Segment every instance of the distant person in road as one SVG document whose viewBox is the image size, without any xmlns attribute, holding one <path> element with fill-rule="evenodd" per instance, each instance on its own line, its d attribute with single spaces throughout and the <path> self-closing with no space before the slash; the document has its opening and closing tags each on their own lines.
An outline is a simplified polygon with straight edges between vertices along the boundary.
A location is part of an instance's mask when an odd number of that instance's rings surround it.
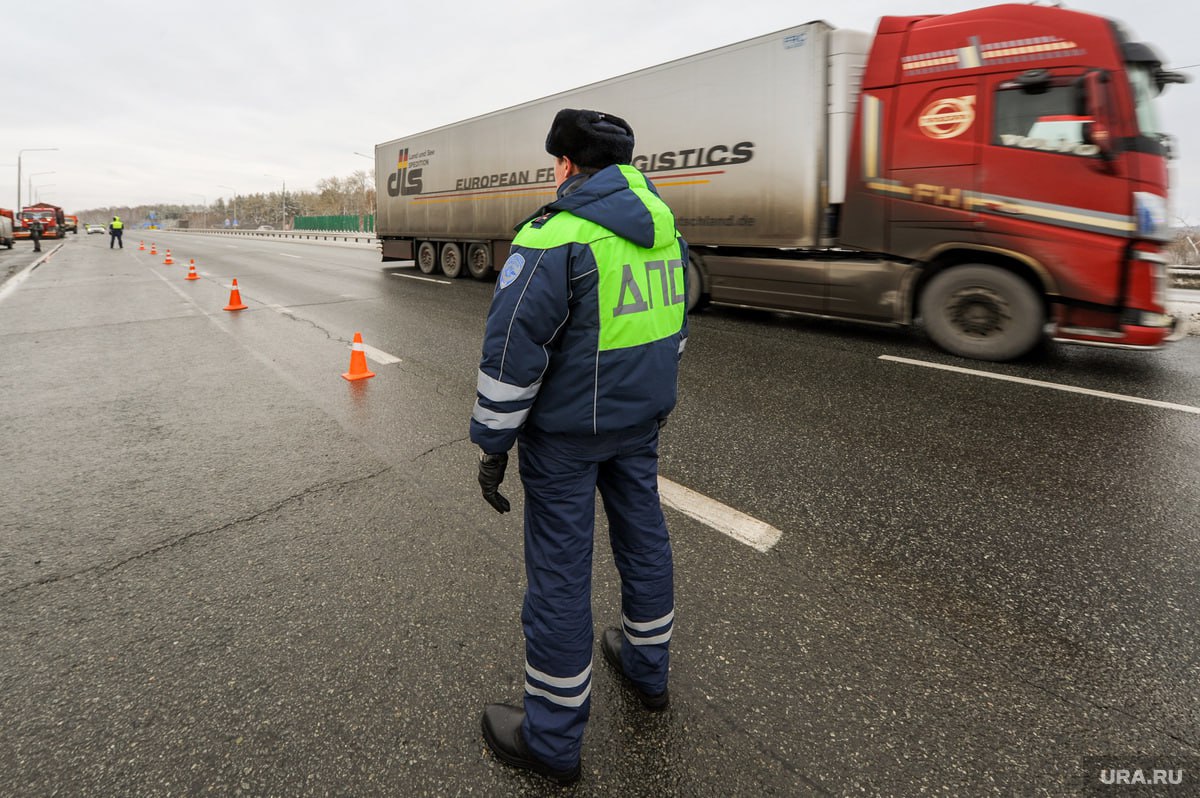
<svg viewBox="0 0 1200 798">
<path fill-rule="evenodd" d="M 120 220 L 119 216 L 114 216 L 112 221 L 109 226 L 110 236 L 110 249 L 113 248 L 114 242 L 118 244 L 119 248 L 123 248 L 123 233 L 124 223 Z"/>
<path fill-rule="evenodd" d="M 38 217 L 34 217 L 28 220 L 27 224 L 30 230 L 30 235 L 34 245 L 34 252 L 42 252 L 41 243 L 42 234 L 44 230 L 44 225 Z"/>
<path fill-rule="evenodd" d="M 668 707 L 668 652 L 674 619 L 672 551 L 657 489 L 658 432 L 676 403 L 678 365 L 687 339 L 685 268 L 688 247 L 676 230 L 673 215 L 644 175 L 630 165 L 635 136 L 623 118 L 588 110 L 562 109 L 553 120 L 544 147 L 553 158 L 557 198 L 522 223 L 500 275 L 486 324 L 470 437 L 481 449 L 478 478 L 484 499 L 501 514 L 511 507 L 500 491 L 511 447 L 519 440 L 519 470 L 525 493 L 524 539 L 527 585 L 522 614 L 526 657 L 523 707 L 489 703 L 482 714 L 483 737 L 499 760 L 564 785 L 579 779 L 582 736 L 590 710 L 593 646 L 591 588 L 595 493 L 599 488 L 609 525 L 609 535 L 621 581 L 622 627 L 605 629 L 600 640 L 605 659 L 646 709 L 659 711 Z"/>
</svg>

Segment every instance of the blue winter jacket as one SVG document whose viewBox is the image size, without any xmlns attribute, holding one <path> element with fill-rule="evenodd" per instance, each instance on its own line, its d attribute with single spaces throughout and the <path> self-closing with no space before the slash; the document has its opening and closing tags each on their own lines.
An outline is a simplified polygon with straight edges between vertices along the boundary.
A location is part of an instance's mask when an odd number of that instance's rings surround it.
<svg viewBox="0 0 1200 798">
<path fill-rule="evenodd" d="M 626 429 L 666 418 L 675 405 L 678 364 L 686 342 L 686 244 L 675 228 L 674 217 L 645 176 L 633 167 L 612 165 L 588 177 L 576 175 L 561 185 L 558 198 L 521 226 L 499 277 L 487 321 L 470 430 L 471 439 L 489 454 L 508 451 L 524 425 L 549 433 L 596 434 Z"/>
</svg>

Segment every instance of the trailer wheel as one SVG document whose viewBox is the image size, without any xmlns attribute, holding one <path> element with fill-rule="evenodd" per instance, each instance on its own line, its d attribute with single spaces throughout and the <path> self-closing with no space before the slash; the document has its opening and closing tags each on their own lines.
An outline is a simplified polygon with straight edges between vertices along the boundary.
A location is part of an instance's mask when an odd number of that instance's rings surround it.
<svg viewBox="0 0 1200 798">
<path fill-rule="evenodd" d="M 467 254 L 466 267 L 471 277 L 478 280 L 489 280 L 493 275 L 491 256 L 491 249 L 488 244 L 480 243 L 473 243 L 468 246 Z"/>
<path fill-rule="evenodd" d="M 459 244 L 451 242 L 443 243 L 441 248 L 440 261 L 442 271 L 445 276 L 452 279 L 459 277 L 463 271 L 463 264 L 462 251 Z"/>
<path fill-rule="evenodd" d="M 924 290 L 921 299 L 921 309 L 927 333 L 938 346 L 954 354 L 970 358 L 993 361 L 1011 360 L 1024 354 L 1034 347 L 1040 338 L 1045 321 L 1043 305 L 1032 286 L 1016 274 L 997 267 L 972 264 L 948 269 L 936 275 Z"/>
<path fill-rule="evenodd" d="M 434 242 L 422 241 L 418 247 L 416 261 L 418 267 L 423 274 L 432 274 L 436 270 L 437 264 L 437 251 Z"/>
</svg>

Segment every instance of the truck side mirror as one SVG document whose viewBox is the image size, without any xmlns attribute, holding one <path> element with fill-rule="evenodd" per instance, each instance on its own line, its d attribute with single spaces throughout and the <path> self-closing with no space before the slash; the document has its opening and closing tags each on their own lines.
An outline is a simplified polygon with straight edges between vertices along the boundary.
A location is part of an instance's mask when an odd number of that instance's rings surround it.
<svg viewBox="0 0 1200 798">
<path fill-rule="evenodd" d="M 1040 68 L 1038 69 L 1031 69 L 1024 72 L 1015 79 L 1015 83 L 1027 94 L 1043 94 L 1050 88 L 1051 82 L 1051 74 L 1048 69 Z"/>
<path fill-rule="evenodd" d="M 1109 73 L 1104 70 L 1092 70 L 1083 76 L 1082 85 L 1086 114 L 1092 121 L 1086 126 L 1089 143 L 1097 147 L 1101 158 L 1106 161 L 1113 160 L 1115 153 L 1111 133 L 1111 125 L 1109 113 L 1108 96 Z"/>
</svg>

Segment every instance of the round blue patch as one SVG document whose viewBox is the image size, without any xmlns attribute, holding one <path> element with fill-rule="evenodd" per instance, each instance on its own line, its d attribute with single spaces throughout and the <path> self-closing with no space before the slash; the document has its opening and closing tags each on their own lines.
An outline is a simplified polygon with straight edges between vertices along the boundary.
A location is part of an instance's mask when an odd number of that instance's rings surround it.
<svg viewBox="0 0 1200 798">
<path fill-rule="evenodd" d="M 525 264 L 525 259 L 520 253 L 512 253 L 506 261 L 502 269 L 498 286 L 502 289 L 514 282 L 521 273 Z"/>
</svg>

